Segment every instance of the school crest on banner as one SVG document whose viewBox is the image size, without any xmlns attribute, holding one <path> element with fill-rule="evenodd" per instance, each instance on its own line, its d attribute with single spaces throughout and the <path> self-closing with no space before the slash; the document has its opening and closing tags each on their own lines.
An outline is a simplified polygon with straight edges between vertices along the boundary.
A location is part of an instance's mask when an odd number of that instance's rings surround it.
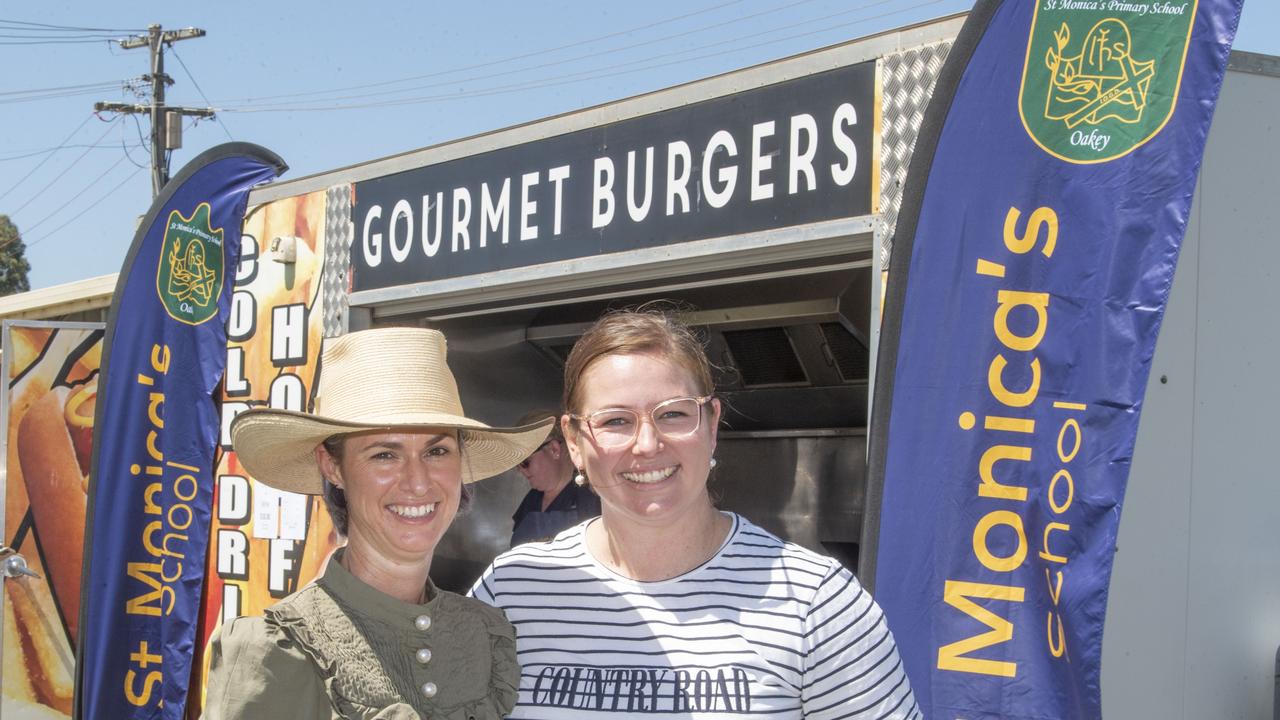
<svg viewBox="0 0 1280 720">
<path fill-rule="evenodd" d="M 160 299 L 170 317 L 189 325 L 198 325 L 214 317 L 218 311 L 217 299 L 221 293 L 224 274 L 223 228 L 213 228 L 210 223 L 210 205 L 202 202 L 188 219 L 175 209 L 170 213 L 166 226 L 157 274 L 157 291 Z"/>
<path fill-rule="evenodd" d="M 1061 160 L 1082 164 L 1105 162 L 1124 156 L 1155 136 L 1171 118 L 1182 79 L 1192 22 L 1199 2 L 1042 0 L 1036 4 L 1022 76 L 1019 109 L 1025 130 L 1042 149 Z"/>
</svg>

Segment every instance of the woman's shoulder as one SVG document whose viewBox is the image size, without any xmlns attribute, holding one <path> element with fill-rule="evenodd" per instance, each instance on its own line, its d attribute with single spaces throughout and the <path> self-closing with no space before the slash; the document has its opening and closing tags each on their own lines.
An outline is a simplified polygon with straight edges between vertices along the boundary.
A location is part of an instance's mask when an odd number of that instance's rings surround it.
<svg viewBox="0 0 1280 720">
<path fill-rule="evenodd" d="M 549 566 L 571 564 L 583 557 L 584 550 L 582 541 L 586 526 L 593 520 L 589 519 L 565 529 L 549 540 L 521 544 L 498 555 L 490 566 L 490 571 L 508 567 Z"/>
<path fill-rule="evenodd" d="M 848 573 L 837 560 L 790 541 L 785 540 L 740 515 L 729 513 L 735 522 L 730 540 L 723 552 L 748 564 L 768 565 L 772 567 L 791 568 L 826 575 Z"/>
<path fill-rule="evenodd" d="M 236 617 L 223 625 L 214 640 L 215 646 L 228 666 L 243 665 L 251 666 L 260 665 L 280 668 L 305 667 L 310 668 L 310 661 L 279 624 L 263 616 Z"/>
<path fill-rule="evenodd" d="M 245 717 L 311 717 L 310 709 L 324 707 L 322 686 L 308 658 L 276 627 L 260 616 L 235 618 L 223 624 L 214 637 L 211 650 L 209 681 L 204 716 L 206 720 Z"/>
<path fill-rule="evenodd" d="M 551 540 L 519 545 L 499 555 L 482 574 L 467 594 L 492 605 L 502 606 L 505 598 L 519 597 L 530 583 L 552 583 L 590 568 L 592 563 L 585 550 L 582 540 L 584 529 L 593 520 L 587 520 L 563 531 Z"/>
<path fill-rule="evenodd" d="M 514 634 L 513 629 L 502 610 L 474 598 L 447 591 L 441 590 L 439 604 L 443 611 L 461 616 L 470 616 L 477 619 L 493 634 Z"/>
<path fill-rule="evenodd" d="M 223 624 L 215 635 L 214 642 L 221 645 L 224 655 L 228 655 L 232 652 L 251 652 L 264 655 L 272 648 L 277 646 L 280 635 L 279 630 L 262 616 L 243 616 L 231 619 Z"/>
</svg>

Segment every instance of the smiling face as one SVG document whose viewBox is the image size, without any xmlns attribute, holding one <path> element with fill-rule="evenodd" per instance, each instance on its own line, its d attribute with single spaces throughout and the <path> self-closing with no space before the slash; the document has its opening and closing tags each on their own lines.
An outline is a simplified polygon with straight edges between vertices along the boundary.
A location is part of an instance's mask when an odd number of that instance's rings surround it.
<svg viewBox="0 0 1280 720">
<path fill-rule="evenodd" d="M 601 500 L 605 521 L 653 525 L 679 521 L 693 513 L 704 513 L 712 507 L 706 485 L 716 441 L 716 428 L 720 413 L 719 401 L 714 399 L 701 408 L 702 417 L 698 430 L 688 437 L 672 438 L 658 434 L 648 416 L 653 407 L 671 398 L 701 396 L 699 385 L 684 367 L 656 353 L 610 354 L 595 359 L 582 374 L 578 387 L 580 402 L 574 413 L 583 416 L 610 408 L 630 409 L 642 417 L 634 441 L 618 447 L 603 447 L 595 441 L 583 421 L 562 420 L 574 464 L 583 469 Z"/>
<path fill-rule="evenodd" d="M 457 513 L 461 492 L 461 458 L 455 430 L 425 428 L 406 432 L 374 432 L 349 435 L 343 439 L 340 459 L 333 456 L 321 444 L 316 452 L 322 473 L 346 494 L 349 553 L 375 557 L 389 564 L 412 565 L 428 562 L 437 544 Z"/>
</svg>

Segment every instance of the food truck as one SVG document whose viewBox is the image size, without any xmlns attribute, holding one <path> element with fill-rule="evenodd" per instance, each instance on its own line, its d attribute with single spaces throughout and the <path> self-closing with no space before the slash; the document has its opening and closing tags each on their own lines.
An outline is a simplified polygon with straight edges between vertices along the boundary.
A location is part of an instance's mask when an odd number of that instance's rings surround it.
<svg viewBox="0 0 1280 720">
<path fill-rule="evenodd" d="M 266 184 L 251 193 L 232 305 L 213 529 L 208 560 L 206 639 L 222 618 L 258 612 L 311 578 L 337 541 L 318 500 L 271 491 L 240 471 L 227 438 L 231 419 L 255 404 L 302 410 L 313 396 L 322 340 L 368 327 L 413 326 L 442 329 L 469 415 L 506 425 L 533 409 L 559 407 L 564 359 L 576 338 L 602 311 L 661 299 L 674 303 L 705 338 L 725 408 L 711 490 L 717 502 L 783 537 L 858 568 L 869 513 L 866 447 L 880 308 L 905 176 L 923 111 L 963 16 L 952 16 L 600 106 L 310 176 Z M 1234 52 L 1221 96 L 1157 354 L 1132 471 L 1110 594 L 1103 665 L 1103 709 L 1109 717 L 1272 717 L 1280 640 L 1280 561 L 1275 554 L 1280 488 L 1269 475 L 1266 410 L 1280 399 L 1267 359 L 1280 349 L 1280 332 L 1271 318 L 1280 248 L 1268 241 L 1280 217 L 1272 195 L 1280 145 L 1272 119 L 1280 112 L 1280 59 Z M 475 498 L 439 546 L 431 572 L 440 586 L 463 592 L 510 539 L 512 514 L 527 488 L 517 472 L 477 483 Z M 6 609 L 6 694 L 15 652 Z"/>
</svg>

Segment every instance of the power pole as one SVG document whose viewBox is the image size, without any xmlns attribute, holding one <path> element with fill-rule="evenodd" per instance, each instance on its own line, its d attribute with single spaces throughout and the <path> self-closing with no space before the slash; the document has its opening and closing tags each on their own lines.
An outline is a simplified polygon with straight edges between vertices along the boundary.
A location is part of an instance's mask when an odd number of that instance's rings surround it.
<svg viewBox="0 0 1280 720">
<path fill-rule="evenodd" d="M 192 27 L 164 32 L 160 24 L 149 25 L 148 35 L 139 35 L 117 41 L 122 49 L 150 48 L 150 74 L 142 78 L 151 82 L 151 103 L 147 105 L 106 102 L 95 102 L 95 110 L 132 114 L 149 114 L 151 119 L 151 144 L 153 197 L 158 195 L 169 179 L 167 151 L 181 147 L 181 119 L 185 116 L 212 118 L 215 114 L 212 108 L 169 107 L 165 105 L 165 88 L 174 82 L 164 71 L 164 52 L 166 47 L 176 41 L 202 37 L 206 34 L 204 30 Z"/>
</svg>

